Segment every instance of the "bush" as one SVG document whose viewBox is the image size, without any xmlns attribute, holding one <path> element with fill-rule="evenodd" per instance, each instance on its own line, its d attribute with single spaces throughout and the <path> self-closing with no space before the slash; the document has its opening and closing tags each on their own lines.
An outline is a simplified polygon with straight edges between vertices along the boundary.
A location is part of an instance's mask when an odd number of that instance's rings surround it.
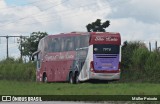
<svg viewBox="0 0 160 104">
<path fill-rule="evenodd" d="M 147 71 L 147 76 L 149 79 L 148 80 L 155 82 L 160 82 L 160 53 L 155 52 L 151 52 L 150 55 L 149 54 L 147 61 L 146 59 L 145 68 L 146 73 Z"/>
<path fill-rule="evenodd" d="M 122 48 L 122 57 L 121 68 L 124 69 L 129 68 L 130 65 L 132 60 L 131 59 L 133 55 L 133 52 L 140 47 L 142 47 L 146 48 L 146 45 L 145 47 L 144 43 L 137 41 L 133 42 L 130 42 L 126 44 L 128 45 L 123 45 Z"/>
<path fill-rule="evenodd" d="M 139 48 L 135 50 L 134 50 L 133 54 L 131 58 L 131 62 L 130 67 L 131 71 L 133 69 L 136 71 L 140 70 L 143 71 L 144 70 L 144 66 L 146 62 L 146 60 L 147 60 L 150 53 L 148 50 L 149 49 L 143 48 Z"/>
<path fill-rule="evenodd" d="M 137 42 L 130 42 L 127 46 L 123 47 L 122 54 L 122 62 L 123 64 L 121 74 L 121 81 L 124 82 L 154 82 L 159 83 L 160 81 L 160 53 L 155 51 L 156 52 L 149 52 L 145 45 L 143 43 Z"/>
<path fill-rule="evenodd" d="M 16 59 L 16 60 L 13 58 L 8 58 L 8 59 L 0 61 L 0 79 L 11 80 L 26 81 L 35 81 L 35 67 L 34 63 L 29 62 L 27 63 L 23 63 L 23 61 L 19 59 Z"/>
</svg>

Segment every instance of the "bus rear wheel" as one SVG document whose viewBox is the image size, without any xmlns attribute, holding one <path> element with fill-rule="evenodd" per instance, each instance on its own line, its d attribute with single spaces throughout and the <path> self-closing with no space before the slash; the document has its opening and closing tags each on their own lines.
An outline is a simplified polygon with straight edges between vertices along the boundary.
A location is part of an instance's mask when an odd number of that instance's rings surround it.
<svg viewBox="0 0 160 104">
<path fill-rule="evenodd" d="M 79 83 L 78 74 L 77 72 L 75 75 L 75 83 L 78 84 Z"/>
<path fill-rule="evenodd" d="M 70 73 L 69 78 L 69 83 L 73 84 L 74 82 L 74 78 L 72 73 Z"/>
<path fill-rule="evenodd" d="M 46 83 L 48 82 L 47 75 L 45 73 L 43 76 L 43 82 Z"/>
</svg>

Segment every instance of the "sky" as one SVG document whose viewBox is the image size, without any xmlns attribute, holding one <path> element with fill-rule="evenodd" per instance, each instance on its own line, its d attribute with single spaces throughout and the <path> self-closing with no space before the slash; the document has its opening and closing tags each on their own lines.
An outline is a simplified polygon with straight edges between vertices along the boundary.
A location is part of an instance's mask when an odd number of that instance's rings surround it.
<svg viewBox="0 0 160 104">
<path fill-rule="evenodd" d="M 160 15 L 159 10 L 160 4 L 160 0 L 0 0 L 0 36 L 4 35 L 29 36 L 33 32 L 41 31 L 42 32 L 46 32 L 49 34 L 65 33 L 74 31 L 78 31 L 85 32 L 87 31 L 85 26 L 89 23 L 93 22 L 97 19 L 101 19 L 103 21 L 110 20 L 110 26 L 105 30 L 108 32 L 119 32 L 122 38 L 122 42 L 126 40 L 129 41 L 140 41 L 145 42 L 147 46 L 150 41 L 154 47 L 155 40 L 158 42 L 158 46 L 160 46 Z M 17 42 L 18 38 L 9 38 L 9 56 L 15 57 L 19 57 L 20 55 Z M 6 38 L 0 38 L 0 59 L 6 58 Z"/>
</svg>

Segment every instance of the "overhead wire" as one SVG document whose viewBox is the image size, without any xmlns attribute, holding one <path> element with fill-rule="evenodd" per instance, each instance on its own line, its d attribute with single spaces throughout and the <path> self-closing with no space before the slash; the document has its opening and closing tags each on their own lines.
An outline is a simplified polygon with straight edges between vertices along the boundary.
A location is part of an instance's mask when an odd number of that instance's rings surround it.
<svg viewBox="0 0 160 104">
<path fill-rule="evenodd" d="M 52 16 L 51 20 L 52 18 L 52 20 L 58 18 L 60 17 L 58 17 L 53 14 L 48 16 L 51 16 L 49 17 L 40 17 L 37 19 L 46 19 L 50 18 Z M 67 10 L 65 11 L 58 11 L 58 13 L 66 13 L 62 15 L 65 15 L 62 17 L 66 17 L 68 15 L 73 15 L 69 13 L 71 12 Z M 78 8 L 82 7 L 87 6 L 89 5 L 84 5 L 82 6 L 81 6 Z M 38 22 L 34 22 L 33 25 L 34 24 Z M 72 14 L 76 16 L 78 15 Z M 27 24 L 23 24 L 23 25 L 27 25 Z M 31 24 L 33 23 L 27 23 L 30 24 Z M 94 2 L 93 4 L 95 4 Z M 91 4 L 90 3 L 90 5 L 91 5 Z M 49 20 L 47 20 L 47 21 L 48 21 Z"/>
<path fill-rule="evenodd" d="M 34 13 L 24 17 L 18 19 L 10 22 L 3 25 L 0 25 L 0 27 L 2 27 L 8 25 L 12 23 L 15 23 L 26 18 L 30 18 L 28 17 L 35 15 L 40 14 L 45 11 L 55 7 L 62 4 L 63 3 L 64 3 L 69 0 L 64 0 L 64 1 L 56 5 L 52 6 L 49 7 L 42 10 L 41 9 L 42 12 L 36 14 Z"/>
<path fill-rule="evenodd" d="M 72 15 L 72 14 L 70 14 L 68 15 L 68 13 L 67 12 L 65 14 L 63 14 L 64 16 L 63 17 L 68 17 L 69 16 L 69 17 L 71 16 L 71 17 L 74 17 L 74 16 L 81 15 L 81 14 L 74 14 Z M 53 16 L 51 20 L 47 20 L 42 22 L 50 22 L 50 21 L 53 21 L 53 19 L 59 19 L 59 17 L 56 16 L 53 17 Z M 109 8 L 108 6 L 103 5 L 103 7 L 99 9 L 100 12 L 102 10 L 107 8 Z M 28 25 L 33 23 L 23 24 L 23 25 Z M 80 7 L 85 7 L 85 6 L 88 6 L 88 5 L 81 6 L 79 7 L 80 8 Z M 35 22 L 33 24 L 39 23 L 38 22 Z M 90 4 L 89 5 L 92 5 L 96 3 Z M 39 17 L 44 19 L 43 17 Z M 44 18 L 47 19 L 47 18 Z M 62 12 L 64 12 L 62 11 Z M 96 8 L 96 7 L 95 7 Z M 51 16 L 51 15 L 50 15 Z M 70 15 L 70 16 L 69 15 Z"/>
<path fill-rule="evenodd" d="M 82 5 L 81 7 L 83 7 Z M 75 14 L 74 16 L 76 16 Z M 16 45 L 15 47 L 17 47 Z M 90 3 L 90 5 L 91 5 L 91 4 Z M 78 15 L 78 14 L 77 13 L 77 15 Z"/>
<path fill-rule="evenodd" d="M 24 24 L 22 22 L 22 26 L 25 25 L 30 25 L 39 23 L 39 21 L 35 21 L 37 22 Z M 57 18 L 59 17 L 55 16 L 51 18 L 51 20 L 42 21 L 45 22 L 49 22 L 54 20 L 52 19 L 57 19 L 55 18 L 59 19 Z M 78 7 L 79 8 L 87 6 L 89 7 L 91 6 L 86 5 Z M 63 17 L 66 17 L 68 13 L 67 13 L 62 15 L 65 15 Z M 63 13 L 67 12 L 65 11 L 58 11 L 62 13 L 65 12 Z M 74 15 L 76 14 L 73 14 L 72 17 L 75 16 L 79 15 L 78 14 Z M 100 9 L 110 8 L 108 7 L 107 7 L 103 6 L 105 7 Z M 93 4 L 89 4 L 89 5 L 93 5 L 94 3 Z M 42 18 L 44 19 L 45 18 L 41 17 Z M 47 19 L 46 17 L 45 19 Z M 2 29 L 1 27 L 0 29 Z M 67 11 L 68 12 L 68 9 Z M 70 14 L 69 13 L 69 15 L 70 15 Z M 63 19 L 64 19 L 65 18 L 63 18 Z"/>
<path fill-rule="evenodd" d="M 6 8 L 7 7 L 0 8 L 0 12 L 2 10 L 12 9 L 18 7 L 17 5 L 13 5 L 15 6 L 10 6 Z M 23 4 L 20 5 L 22 6 L 34 4 L 42 0 L 38 0 L 36 1 Z"/>
<path fill-rule="evenodd" d="M 45 16 L 43 14 L 39 13 L 38 14 L 38 15 L 37 14 L 33 14 L 33 15 L 32 14 L 28 16 L 20 18 L 17 20 L 9 23 L 12 23 L 26 19 L 30 18 L 30 16 L 38 16 L 40 17 Z M 51 7 L 41 10 L 44 11 L 45 11 L 54 7 L 58 6 L 60 4 L 56 4 L 58 5 L 52 6 Z M 64 0 L 66 1 L 59 3 L 62 4 L 68 0 Z M 58 11 L 58 13 L 61 12 L 67 12 L 65 11 Z M 48 2 L 55 3 L 53 2 L 52 2 L 48 0 Z M 82 7 L 81 5 L 80 7 Z M 73 9 L 74 9 L 74 8 L 73 7 Z M 54 14 L 53 13 L 53 15 L 54 15 Z M 3 26 L 3 25 L 2 24 L 2 26 Z M 0 25 L 0 27 L 1 27 L 1 26 Z"/>
<path fill-rule="evenodd" d="M 58 13 L 65 13 L 64 15 L 67 16 L 65 15 L 69 14 L 64 12 L 68 12 L 68 10 L 64 11 L 58 11 Z M 93 4 L 84 5 L 77 8 L 79 8 L 84 7 L 95 4 L 96 3 L 91 3 Z M 51 18 L 53 19 L 57 18 L 59 17 L 55 16 L 53 17 Z M 42 18 L 44 19 L 44 18 L 45 17 L 39 17 Z M 38 23 L 36 22 L 32 24 Z M 45 18 L 46 20 L 48 18 Z M 36 15 L 39 16 L 41 15 Z M 33 23 L 28 23 L 31 24 Z M 25 25 L 27 25 L 26 23 Z M 105 6 L 105 8 L 106 8 L 106 7 Z M 72 9 L 72 8 L 71 7 L 71 9 Z M 73 9 L 74 9 L 74 8 L 73 7 Z M 54 14 L 53 13 L 53 15 L 54 15 Z M 51 16 L 51 15 L 50 14 L 50 16 Z M 49 20 L 47 20 L 47 21 L 48 21 Z"/>
<path fill-rule="evenodd" d="M 49 22 L 54 20 L 50 20 L 48 21 L 47 19 L 48 23 Z M 77 13 L 76 15 L 74 14 L 73 16 L 77 16 Z M 55 16 L 56 17 L 52 19 L 59 18 Z M 32 23 L 30 24 L 27 25 L 32 25 Z M 26 25 L 28 24 L 24 24 L 22 25 Z M 35 25 L 37 23 L 36 21 Z M 102 9 L 104 9 L 103 7 Z M 64 17 L 66 17 L 65 15 Z M 107 8 L 108 8 L 108 7 L 107 6 Z M 80 13 L 80 15 L 81 15 L 81 14 Z M 70 16 L 70 15 L 69 14 L 69 16 Z M 42 16 L 42 18 L 43 18 L 43 17 Z M 33 24 L 34 24 L 35 23 L 33 23 Z"/>
</svg>

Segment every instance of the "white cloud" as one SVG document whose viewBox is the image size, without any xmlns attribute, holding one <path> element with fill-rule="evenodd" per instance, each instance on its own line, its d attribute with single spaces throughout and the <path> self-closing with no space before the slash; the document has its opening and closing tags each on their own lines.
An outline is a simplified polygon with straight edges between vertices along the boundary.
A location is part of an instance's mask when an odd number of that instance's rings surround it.
<svg viewBox="0 0 160 104">
<path fill-rule="evenodd" d="M 160 30 L 160 24 L 152 24 L 144 23 L 133 18 L 123 18 L 119 19 L 111 19 L 111 24 L 109 28 L 107 29 L 110 31 L 116 31 L 121 33 L 122 37 L 122 41 L 128 40 L 129 41 L 140 40 L 147 41 L 152 40 L 156 40 L 160 39 L 160 34 L 159 36 Z"/>
<path fill-rule="evenodd" d="M 1 19 L 5 21 L 6 22 L 0 25 L 0 26 L 2 30 L 6 33 L 22 33 L 20 34 L 26 33 L 30 33 L 33 31 L 37 31 L 41 30 L 55 32 L 53 31 L 62 32 L 69 32 L 74 30 L 77 29 L 81 31 L 86 31 L 85 26 L 87 23 L 95 21 L 98 18 L 104 19 L 104 14 L 108 14 L 110 12 L 109 5 L 105 4 L 99 0 L 92 1 L 90 0 L 80 0 L 82 1 L 76 0 L 59 0 L 55 1 L 48 0 L 33 4 L 35 5 L 23 6 L 17 6 L 16 8 L 12 8 L 4 11 L 8 14 L 3 14 L 3 18 Z M 107 6 L 108 8 L 104 7 Z M 80 28 L 80 29 L 77 28 L 81 27 Z"/>
<path fill-rule="evenodd" d="M 134 18 L 138 21 L 141 21 L 145 23 L 155 23 L 160 22 L 160 16 L 159 12 L 160 0 L 128 0 L 124 2 L 120 2 L 116 5 L 114 5 L 111 3 L 112 8 L 113 12 L 111 13 L 110 17 L 115 18 Z"/>
<path fill-rule="evenodd" d="M 5 9 L 6 8 L 6 4 L 4 0 L 0 0 L 0 9 Z"/>
<path fill-rule="evenodd" d="M 46 0 L 42 0 L 38 2 L 31 5 L 18 6 L 10 8 L 10 6 L 6 4 L 5 0 L 0 0 L 0 28 L 1 34 L 6 35 L 28 35 L 33 32 L 38 31 L 45 31 L 51 34 L 66 32 L 77 31 L 86 31 L 86 25 L 94 21 L 98 18 L 102 19 L 102 21 L 109 20 L 111 21 L 111 25 L 106 29 L 107 31 L 120 32 L 122 35 L 122 41 L 127 40 L 144 40 L 146 41 L 160 39 L 160 16 L 159 11 L 160 1 L 158 0 L 101 0 Z M 7 7 L 9 9 L 3 9 Z M 33 0 L 28 1 L 33 2 Z"/>
</svg>

